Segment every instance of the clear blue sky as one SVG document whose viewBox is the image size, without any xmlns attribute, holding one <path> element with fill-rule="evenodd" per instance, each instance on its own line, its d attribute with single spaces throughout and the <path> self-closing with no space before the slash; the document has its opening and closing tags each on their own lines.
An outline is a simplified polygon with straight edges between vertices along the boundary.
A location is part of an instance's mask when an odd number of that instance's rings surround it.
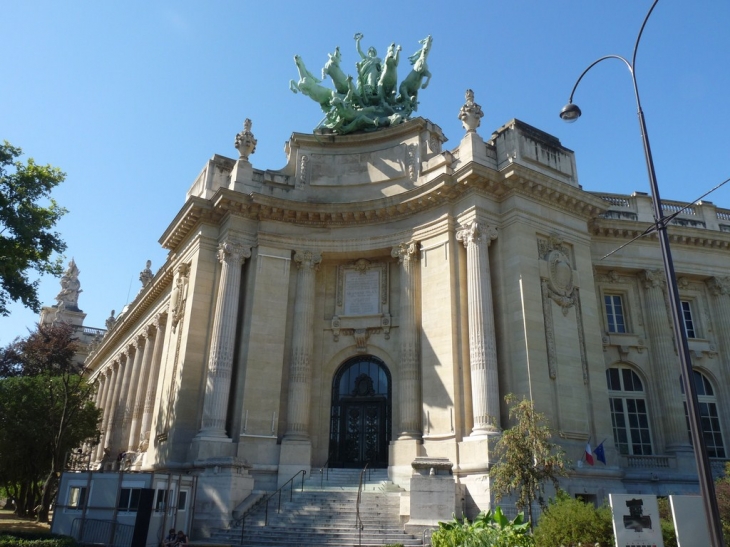
<svg viewBox="0 0 730 547">
<path fill-rule="evenodd" d="M 297 76 L 292 56 L 300 53 L 310 70 L 317 74 L 335 45 L 341 46 L 345 71 L 352 74 L 357 57 L 352 36 L 359 31 L 382 55 L 390 42 L 402 44 L 404 54 L 414 53 L 425 34 L 434 36 L 428 65 L 433 75 L 430 86 L 419 94 L 419 114 L 440 126 L 454 147 L 464 134 L 457 116 L 466 88 L 472 88 L 485 113 L 480 131 L 484 137 L 514 117 L 552 134 L 576 153 L 580 181 L 585 189 L 625 193 L 649 191 L 629 73 L 620 62 L 603 62 L 584 79 L 574 101 L 584 110 L 580 121 L 568 126 L 557 117 L 581 71 L 600 56 L 614 53 L 629 57 L 650 0 L 537 0 L 438 2 L 333 2 L 130 0 L 123 2 L 6 0 L 2 6 L 3 70 L 0 79 L 0 135 L 40 163 L 59 166 L 68 176 L 53 196 L 70 211 L 57 226 L 68 245 L 66 260 L 74 257 L 82 273 L 79 305 L 87 314 L 86 325 L 102 327 L 111 309 L 119 310 L 140 290 L 138 276 L 148 258 L 156 272 L 167 256 L 157 241 L 182 204 L 191 184 L 212 154 L 236 157 L 233 141 L 248 116 L 259 144 L 251 160 L 257 169 L 279 169 L 285 165 L 283 146 L 292 132 L 310 132 L 322 116 L 317 104 L 288 90 L 288 81 Z M 661 0 L 647 26 L 638 55 L 637 75 L 663 199 L 691 200 L 730 175 L 730 2 Z M 0 319 L 0 344 L 4 345 L 31 328 L 38 317 L 16 305 L 10 317 Z M 52 305 L 60 282 L 50 276 L 40 281 L 42 303 Z M 730 209 L 730 184 L 707 199 Z M 400 78 L 408 70 L 401 61 Z"/>
</svg>

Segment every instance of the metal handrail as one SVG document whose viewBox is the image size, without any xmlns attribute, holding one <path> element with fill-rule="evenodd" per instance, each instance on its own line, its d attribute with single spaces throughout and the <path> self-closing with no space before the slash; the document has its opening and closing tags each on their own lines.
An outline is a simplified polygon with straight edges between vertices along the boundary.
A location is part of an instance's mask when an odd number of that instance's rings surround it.
<svg viewBox="0 0 730 547">
<path fill-rule="evenodd" d="M 278 494 L 278 500 L 277 513 L 280 513 L 281 501 L 281 494 L 284 488 L 291 483 L 290 492 L 290 502 L 293 498 L 293 492 L 294 484 L 293 482 L 301 473 L 302 479 L 301 491 L 303 491 L 306 472 L 307 471 L 303 469 L 298 472 L 273 493 L 267 497 L 261 499 L 246 511 L 244 513 L 240 518 L 241 528 L 241 542 L 243 542 L 243 536 L 245 528 L 245 518 L 252 513 L 255 508 L 262 504 L 265 504 L 265 519 L 264 526 L 268 526 L 268 504 L 271 499 Z"/>
<path fill-rule="evenodd" d="M 369 463 L 368 461 L 363 469 L 360 474 L 358 490 L 356 502 L 356 526 L 358 530 L 358 544 L 360 547 L 362 536 L 362 531 L 364 527 L 360 514 L 360 509 L 361 497 L 363 485 L 363 480 L 365 472 L 368 470 Z"/>
<path fill-rule="evenodd" d="M 328 482 L 329 478 L 329 459 L 328 459 L 320 470 L 320 476 L 321 474 L 320 483 L 320 490 L 324 489 L 323 488 L 323 483 L 325 471 L 326 469 L 327 479 Z"/>
</svg>

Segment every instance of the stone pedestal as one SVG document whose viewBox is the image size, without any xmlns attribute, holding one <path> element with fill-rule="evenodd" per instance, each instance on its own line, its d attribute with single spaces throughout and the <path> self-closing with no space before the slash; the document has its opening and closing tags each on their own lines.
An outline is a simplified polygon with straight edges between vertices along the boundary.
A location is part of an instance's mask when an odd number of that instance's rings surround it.
<svg viewBox="0 0 730 547">
<path fill-rule="evenodd" d="M 248 473 L 248 464 L 242 459 L 232 457 L 195 460 L 193 466 L 199 472 L 195 501 L 195 510 L 193 523 L 192 536 L 198 538 L 208 538 L 213 530 L 228 527 L 232 518 L 232 510 L 251 494 L 254 486 L 254 480 Z"/>
<path fill-rule="evenodd" d="M 189 459 L 193 461 L 232 457 L 236 454 L 236 446 L 229 438 L 209 437 L 195 437 L 192 441 L 190 447 Z"/>
<path fill-rule="evenodd" d="M 283 439 L 281 446 L 278 475 L 278 482 L 277 487 L 280 487 L 302 469 L 306 471 L 305 479 L 309 477 L 311 470 L 311 459 L 312 447 L 310 440 L 291 440 Z M 297 482 L 301 479 L 297 477 Z"/>
<path fill-rule="evenodd" d="M 424 529 L 438 528 L 438 522 L 451 520 L 453 514 L 457 512 L 456 485 L 452 472 L 453 465 L 447 458 L 416 458 L 411 464 L 413 472 L 410 482 L 410 519 L 404 526 L 405 532 L 413 534 L 421 534 Z"/>
</svg>

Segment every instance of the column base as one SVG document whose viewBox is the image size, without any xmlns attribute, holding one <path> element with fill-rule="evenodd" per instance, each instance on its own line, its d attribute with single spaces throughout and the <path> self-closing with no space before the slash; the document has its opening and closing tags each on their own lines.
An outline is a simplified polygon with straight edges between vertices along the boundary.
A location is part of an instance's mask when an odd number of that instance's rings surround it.
<svg viewBox="0 0 730 547">
<path fill-rule="evenodd" d="M 300 471 L 306 470 L 305 480 L 311 474 L 311 458 L 312 448 L 310 439 L 298 439 L 284 438 L 282 441 L 279 460 L 278 477 L 278 487 L 280 487 Z M 300 481 L 301 474 L 295 481 Z"/>
<path fill-rule="evenodd" d="M 197 436 L 191 441 L 189 457 L 189 460 L 204 460 L 212 458 L 231 457 L 236 456 L 236 446 L 229 437 L 217 437 Z"/>
<path fill-rule="evenodd" d="M 410 479 L 413 473 L 413 469 L 411 463 L 419 456 L 423 455 L 422 444 L 419 439 L 400 438 L 391 442 L 389 448 L 389 478 L 395 483 L 406 488 L 410 488 Z"/>
</svg>

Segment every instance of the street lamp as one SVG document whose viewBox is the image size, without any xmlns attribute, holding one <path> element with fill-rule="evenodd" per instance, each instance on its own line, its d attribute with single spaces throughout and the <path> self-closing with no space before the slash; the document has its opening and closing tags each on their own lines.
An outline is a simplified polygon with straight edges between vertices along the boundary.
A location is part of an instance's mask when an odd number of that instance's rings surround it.
<svg viewBox="0 0 730 547">
<path fill-rule="evenodd" d="M 681 307 L 667 229 L 668 218 L 664 217 L 644 116 L 641 106 L 635 71 L 637 49 L 645 26 L 658 1 L 654 0 L 643 22 L 636 40 L 631 62 L 619 55 L 607 55 L 596 60 L 585 69 L 576 82 L 570 95 L 569 102 L 559 113 L 562 120 L 572 123 L 581 116 L 581 109 L 573 103 L 573 96 L 582 78 L 597 64 L 608 59 L 618 59 L 626 65 L 631 75 L 634 89 L 637 111 L 653 202 L 655 226 L 659 238 L 667 284 L 670 308 L 675 336 L 676 347 L 680 362 L 682 380 L 687 396 L 687 406 L 689 423 L 694 452 L 698 470 L 700 488 L 706 515 L 712 547 L 720 547 L 724 545 L 721 525 L 710 464 L 702 431 L 702 425 L 687 338 L 682 318 Z"/>
</svg>

